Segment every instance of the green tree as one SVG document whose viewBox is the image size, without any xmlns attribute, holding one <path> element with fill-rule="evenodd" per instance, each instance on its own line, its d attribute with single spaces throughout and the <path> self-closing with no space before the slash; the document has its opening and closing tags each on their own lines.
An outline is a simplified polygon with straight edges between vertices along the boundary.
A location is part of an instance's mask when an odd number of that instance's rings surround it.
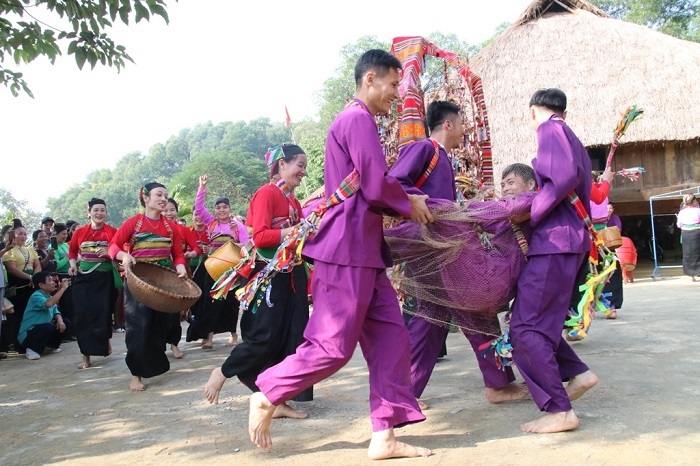
<svg viewBox="0 0 700 466">
<path fill-rule="evenodd" d="M 592 0 L 592 2 L 607 12 L 612 16 L 618 19 L 646 26 L 672 36 L 691 41 L 700 42 L 700 2 L 696 0 Z"/>
<path fill-rule="evenodd" d="M 198 187 L 199 176 L 205 173 L 209 174 L 206 203 L 209 210 L 212 211 L 212 203 L 217 197 L 224 196 L 230 199 L 232 212 L 243 217 L 247 214 L 248 204 L 255 191 L 269 180 L 269 176 L 266 165 L 261 159 L 241 153 L 230 153 L 222 151 L 216 151 L 199 157 L 193 161 L 172 179 L 171 185 L 176 187 L 178 195 L 177 201 L 191 209 Z"/>
<path fill-rule="evenodd" d="M 296 195 L 301 201 L 309 196 L 317 189 L 323 185 L 324 179 L 324 166 L 325 144 L 327 129 L 319 122 L 307 118 L 301 121 L 294 123 L 294 132 L 297 142 L 304 150 L 307 155 L 307 174 L 302 183 L 296 190 Z"/>
<path fill-rule="evenodd" d="M 340 50 L 341 63 L 334 76 L 326 80 L 317 97 L 320 105 L 319 115 L 322 126 L 328 128 L 337 114 L 343 109 L 348 100 L 352 99 L 355 93 L 354 67 L 357 60 L 366 50 L 377 49 L 389 50 L 390 44 L 379 41 L 375 36 L 363 36 L 354 43 L 346 45 Z"/>
<path fill-rule="evenodd" d="M 30 208 L 26 200 L 20 200 L 15 198 L 10 191 L 0 187 L 0 220 L 3 225 L 11 225 L 14 218 L 20 219 L 30 233 L 39 226 L 41 218 L 41 214 Z"/>
<path fill-rule="evenodd" d="M 16 65 L 27 64 L 42 56 L 47 58 L 53 64 L 58 56 L 62 54 L 62 46 L 66 47 L 66 53 L 74 56 L 78 66 L 81 70 L 87 61 L 93 69 L 99 63 L 103 65 L 113 66 L 120 70 L 127 61 L 134 62 L 123 46 L 115 43 L 105 31 L 111 28 L 116 20 L 128 25 L 132 18 L 136 23 L 157 16 L 162 17 L 167 24 L 169 20 L 166 10 L 166 0 L 2 0 L 0 4 L 0 82 L 10 89 L 11 93 L 17 96 L 21 90 L 33 97 L 22 73 L 4 67 L 5 59 L 12 59 Z M 58 28 L 38 19 L 37 16 L 47 16 L 53 21 L 59 21 L 62 26 Z"/>
<path fill-rule="evenodd" d="M 426 38 L 439 48 L 456 54 L 466 61 L 472 55 L 478 51 L 478 47 L 472 46 L 465 41 L 460 40 L 455 34 L 446 34 L 435 31 Z M 423 76 L 421 78 L 421 82 L 425 95 L 433 91 L 441 84 L 445 82 L 445 73 L 444 60 L 434 57 L 426 57 L 426 65 Z"/>
</svg>

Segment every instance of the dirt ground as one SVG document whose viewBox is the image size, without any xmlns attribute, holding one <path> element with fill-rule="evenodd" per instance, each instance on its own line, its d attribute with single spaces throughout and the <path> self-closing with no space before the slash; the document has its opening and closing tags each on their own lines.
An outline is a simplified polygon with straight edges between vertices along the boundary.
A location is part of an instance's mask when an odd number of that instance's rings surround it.
<svg viewBox="0 0 700 466">
<path fill-rule="evenodd" d="M 31 362 L 15 354 L 0 362 L 0 465 L 68 464 L 72 465 L 173 464 L 256 464 L 352 465 L 372 463 L 365 458 L 369 439 L 367 371 L 359 349 L 345 369 L 315 387 L 315 402 L 295 404 L 310 413 L 309 420 L 274 420 L 273 427 L 274 448 L 268 453 L 256 450 L 249 440 L 246 431 L 248 390 L 232 379 L 225 385 L 219 406 L 208 405 L 201 393 L 211 370 L 222 363 L 228 352 L 223 334 L 215 339 L 215 350 L 206 352 L 193 343 L 180 344 L 186 355 L 183 360 L 172 360 L 170 373 L 146 381 L 148 388 L 143 394 L 128 391 L 129 374 L 124 361 L 124 334 L 113 335 L 114 355 L 98 359 L 91 369 L 77 370 L 80 356 L 76 342 L 63 344 L 63 352 Z M 486 402 L 475 358 L 462 334 L 450 333 L 447 357 L 438 364 L 423 399 L 431 405 L 425 422 L 397 430 L 404 440 L 433 449 L 433 457 L 391 462 L 431 465 L 493 465 L 592 464 L 597 465 L 696 464 L 700 445 L 700 370 L 700 283 L 691 284 L 675 270 L 664 271 L 665 279 L 652 281 L 648 272 L 638 270 L 635 284 L 625 286 L 625 304 L 617 320 L 596 320 L 590 338 L 574 344 L 578 353 L 601 378 L 598 386 L 573 404 L 582 426 L 574 432 L 544 435 L 521 434 L 517 426 L 540 415 L 531 399 L 498 406 Z"/>
</svg>

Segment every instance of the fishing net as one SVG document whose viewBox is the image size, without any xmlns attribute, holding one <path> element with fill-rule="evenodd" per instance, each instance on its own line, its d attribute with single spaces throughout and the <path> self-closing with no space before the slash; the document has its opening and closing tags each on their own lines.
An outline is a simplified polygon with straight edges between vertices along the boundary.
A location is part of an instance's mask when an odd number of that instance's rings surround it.
<svg viewBox="0 0 700 466">
<path fill-rule="evenodd" d="M 395 265 L 389 272 L 406 312 L 418 315 L 436 324 L 447 326 L 454 323 L 466 331 L 497 336 L 501 334 L 496 315 L 514 298 L 517 282 L 525 263 L 524 244 L 518 238 L 523 234 L 519 227 L 514 227 L 510 220 L 529 212 L 535 192 L 526 192 L 514 198 L 507 198 L 497 201 L 474 201 L 461 204 L 440 200 L 427 200 L 435 222 L 426 226 L 408 222 L 384 231 Z"/>
</svg>

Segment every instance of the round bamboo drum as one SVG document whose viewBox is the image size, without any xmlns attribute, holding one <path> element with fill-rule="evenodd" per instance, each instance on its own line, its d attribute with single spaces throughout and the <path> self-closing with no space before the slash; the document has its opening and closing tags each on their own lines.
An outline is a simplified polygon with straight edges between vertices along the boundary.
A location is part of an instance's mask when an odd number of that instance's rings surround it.
<svg viewBox="0 0 700 466">
<path fill-rule="evenodd" d="M 241 259 L 240 246 L 232 241 L 228 241 L 220 247 L 212 254 L 207 258 L 204 264 L 207 271 L 212 278 L 216 281 L 228 270 L 238 265 Z"/>
<path fill-rule="evenodd" d="M 609 226 L 599 231 L 602 237 L 605 245 L 608 249 L 612 250 L 616 249 L 622 245 L 622 238 L 620 230 L 617 226 Z"/>
</svg>

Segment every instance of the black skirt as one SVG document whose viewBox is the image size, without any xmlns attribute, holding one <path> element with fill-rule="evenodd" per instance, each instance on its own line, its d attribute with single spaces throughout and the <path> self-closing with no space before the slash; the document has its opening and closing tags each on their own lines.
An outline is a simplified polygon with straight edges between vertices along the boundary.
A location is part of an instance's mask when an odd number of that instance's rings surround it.
<svg viewBox="0 0 700 466">
<path fill-rule="evenodd" d="M 291 273 L 278 273 L 271 281 L 269 300 L 272 306 L 267 305 L 267 299 L 263 296 L 261 302 L 255 311 L 248 310 L 243 313 L 241 320 L 242 343 L 233 348 L 230 355 L 222 366 L 222 373 L 228 378 L 237 376 L 241 382 L 254 392 L 260 391 L 255 382 L 258 375 L 268 368 L 277 364 L 289 355 L 294 354 L 298 346 L 305 341 L 303 334 L 309 319 L 309 309 L 306 270 L 302 264 L 294 268 Z M 292 399 L 296 401 L 313 401 L 313 387 L 309 387 Z M 256 271 L 264 265 L 259 263 Z"/>
<path fill-rule="evenodd" d="M 87 274 L 78 274 L 73 278 L 72 291 L 74 318 L 74 334 L 77 338 L 81 354 L 89 356 L 107 356 L 109 352 L 109 341 L 112 336 L 111 317 L 117 297 L 117 290 L 114 285 L 114 277 L 112 272 L 94 271 Z"/>
<path fill-rule="evenodd" d="M 133 376 L 149 378 L 160 375 L 168 371 L 171 366 L 165 353 L 167 336 L 170 329 L 171 314 L 156 311 L 148 307 L 134 298 L 125 282 L 124 292 L 126 327 L 125 341 L 127 349 L 126 362 Z"/>
<path fill-rule="evenodd" d="M 610 293 L 607 299 L 609 300 L 616 310 L 621 309 L 623 304 L 623 283 L 621 266 L 619 261 L 617 261 L 615 270 L 604 287 L 603 294 Z"/>
<path fill-rule="evenodd" d="M 234 292 L 229 292 L 225 300 L 215 300 L 211 298 L 210 293 L 212 287 L 215 282 L 202 265 L 195 273 L 194 278 L 202 290 L 202 295 L 195 305 L 193 316 L 190 320 L 190 325 L 187 332 L 187 341 L 194 341 L 207 338 L 209 333 L 221 333 L 230 332 L 235 333 L 237 328 L 239 309 L 239 303 L 235 296 Z"/>
<path fill-rule="evenodd" d="M 694 229 L 692 230 L 682 230 L 681 232 L 683 257 L 682 260 L 684 274 L 690 276 L 700 276 L 700 229 Z"/>
</svg>

